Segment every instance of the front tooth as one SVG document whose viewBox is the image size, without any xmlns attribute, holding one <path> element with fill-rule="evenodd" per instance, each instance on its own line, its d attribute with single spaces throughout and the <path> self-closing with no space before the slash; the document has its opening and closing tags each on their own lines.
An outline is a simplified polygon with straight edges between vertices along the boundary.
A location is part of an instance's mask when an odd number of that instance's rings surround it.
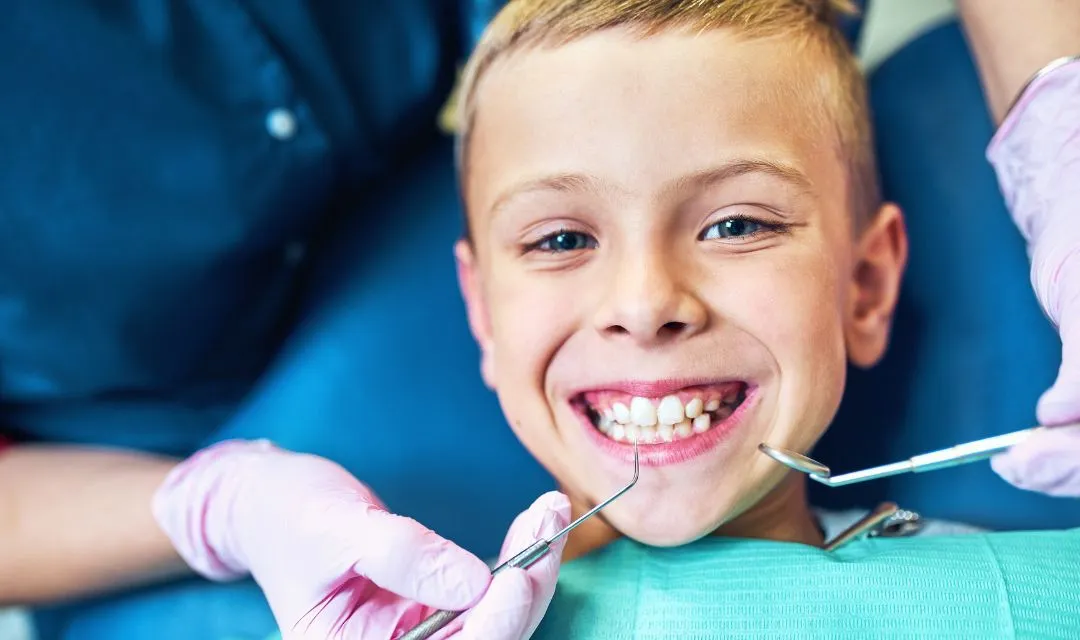
<svg viewBox="0 0 1080 640">
<path fill-rule="evenodd" d="M 657 414 L 656 409 L 650 400 L 640 397 L 634 397 L 631 402 L 630 411 L 630 416 L 633 422 L 640 426 L 654 426 L 657 422 Z"/>
<path fill-rule="evenodd" d="M 657 418 L 660 423 L 673 425 L 682 421 L 685 417 L 683 406 L 678 397 L 670 395 L 663 398 L 658 405 L 656 412 Z"/>
<path fill-rule="evenodd" d="M 657 429 L 653 427 L 647 426 L 640 428 L 640 442 L 647 444 L 653 443 L 656 441 Z"/>
<path fill-rule="evenodd" d="M 674 431 L 674 435 L 676 439 L 683 439 L 688 438 L 693 434 L 691 422 L 689 421 L 684 421 L 675 426 Z"/>
<path fill-rule="evenodd" d="M 674 429 L 673 425 L 661 424 L 656 429 L 658 438 L 665 442 L 672 442 L 674 438 Z"/>
<path fill-rule="evenodd" d="M 709 429 L 711 425 L 711 417 L 707 414 L 702 414 L 693 420 L 692 426 L 694 433 L 703 433 Z"/>
<path fill-rule="evenodd" d="M 628 424 L 631 420 L 631 416 L 630 411 L 626 405 L 617 401 L 612 407 L 613 416 L 615 420 L 621 424 Z"/>
<path fill-rule="evenodd" d="M 685 418 L 694 419 L 701 415 L 704 407 L 702 399 L 695 397 L 685 405 Z"/>
<path fill-rule="evenodd" d="M 625 427 L 626 440 L 631 443 L 639 441 L 640 437 L 640 428 L 636 425 L 631 424 Z"/>
<path fill-rule="evenodd" d="M 706 404 L 705 404 L 704 408 L 706 412 L 711 412 L 715 411 L 719 408 L 721 403 L 719 399 L 712 399 Z"/>
<path fill-rule="evenodd" d="M 613 440 L 617 441 L 621 441 L 625 438 L 626 434 L 625 430 L 625 426 L 621 424 L 615 424 L 611 430 L 610 436 Z"/>
</svg>

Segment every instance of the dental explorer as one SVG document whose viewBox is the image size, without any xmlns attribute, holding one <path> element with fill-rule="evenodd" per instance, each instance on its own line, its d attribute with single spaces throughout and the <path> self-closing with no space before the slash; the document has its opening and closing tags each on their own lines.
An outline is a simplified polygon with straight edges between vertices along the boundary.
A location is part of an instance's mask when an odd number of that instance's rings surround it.
<svg viewBox="0 0 1080 640">
<path fill-rule="evenodd" d="M 813 480 L 830 488 L 868 481 L 911 472 L 919 473 L 961 465 L 986 459 L 1015 446 L 1035 433 L 1052 427 L 1034 427 L 1022 430 L 978 440 L 914 456 L 906 460 L 833 476 L 829 467 L 807 456 L 790 450 L 772 447 L 764 443 L 759 444 L 759 450 L 774 460 L 791 469 L 807 474 Z"/>
<path fill-rule="evenodd" d="M 630 482 L 608 498 L 547 539 L 540 540 L 496 567 L 491 572 L 493 576 L 508 568 L 528 568 L 550 553 L 550 545 L 567 535 L 574 529 L 620 497 L 635 485 L 639 477 L 639 456 L 638 443 L 634 441 L 634 473 Z M 441 610 L 432 614 L 398 640 L 426 640 L 442 629 L 464 612 L 458 611 Z"/>
</svg>

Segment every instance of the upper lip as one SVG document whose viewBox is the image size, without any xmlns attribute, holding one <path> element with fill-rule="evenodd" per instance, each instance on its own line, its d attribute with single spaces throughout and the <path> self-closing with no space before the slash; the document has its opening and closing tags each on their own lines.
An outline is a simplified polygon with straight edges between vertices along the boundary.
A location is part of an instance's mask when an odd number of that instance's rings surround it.
<svg viewBox="0 0 1080 640">
<path fill-rule="evenodd" d="M 674 378 L 655 380 L 625 380 L 589 385 L 571 391 L 569 397 L 574 398 L 588 392 L 605 391 L 612 391 L 640 397 L 653 398 L 669 395 L 690 387 L 694 387 L 727 384 L 734 382 L 748 383 L 745 379 L 734 377 L 727 378 L 704 378 L 698 379 Z"/>
</svg>

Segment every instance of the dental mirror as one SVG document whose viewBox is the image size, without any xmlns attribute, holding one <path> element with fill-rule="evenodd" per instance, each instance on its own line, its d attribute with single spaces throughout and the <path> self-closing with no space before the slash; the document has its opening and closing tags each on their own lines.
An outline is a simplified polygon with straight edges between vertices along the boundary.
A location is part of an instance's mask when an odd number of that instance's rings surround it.
<svg viewBox="0 0 1080 640">
<path fill-rule="evenodd" d="M 828 479 L 831 474 L 829 467 L 805 455 L 785 449 L 774 448 L 762 442 L 759 446 L 759 450 L 774 460 L 791 469 L 809 475 L 815 479 L 821 478 Z"/>
<path fill-rule="evenodd" d="M 987 459 L 1005 451 L 1025 440 L 1033 434 L 1051 427 L 1035 427 L 1028 429 L 990 437 L 914 456 L 906 460 L 833 476 L 829 467 L 805 455 L 786 449 L 772 447 L 764 443 L 759 444 L 759 450 L 777 462 L 791 469 L 806 474 L 816 482 L 832 487 L 863 482 L 911 472 L 917 473 L 952 467 Z"/>
</svg>

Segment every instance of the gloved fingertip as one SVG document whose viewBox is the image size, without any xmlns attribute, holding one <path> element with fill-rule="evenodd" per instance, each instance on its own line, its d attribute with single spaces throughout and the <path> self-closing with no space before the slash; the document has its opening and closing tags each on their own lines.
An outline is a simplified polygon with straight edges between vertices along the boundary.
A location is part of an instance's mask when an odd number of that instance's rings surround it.
<svg viewBox="0 0 1080 640">
<path fill-rule="evenodd" d="M 533 585 L 527 573 L 521 569 L 511 568 L 502 571 L 492 580 L 486 594 L 470 611 L 458 639 L 463 640 L 518 640 L 524 637 L 526 629 L 529 625 L 533 599 Z"/>
<path fill-rule="evenodd" d="M 533 541 L 550 537 L 568 525 L 570 520 L 571 510 L 569 499 L 561 493 L 553 491 L 545 494 L 536 500 L 527 512 L 527 517 L 532 520 L 533 525 L 530 529 Z"/>
<path fill-rule="evenodd" d="M 571 511 L 571 507 L 569 499 L 566 495 L 558 491 L 551 491 L 542 495 L 534 502 L 533 507 L 538 507 L 559 514 L 568 524 Z"/>
<path fill-rule="evenodd" d="M 424 604 L 444 609 L 463 610 L 476 605 L 483 597 L 489 588 L 492 581 L 491 570 L 486 564 L 474 555 L 448 542 L 447 547 L 433 563 L 428 574 L 434 579 L 422 581 L 428 584 L 418 586 L 416 599 Z"/>
<path fill-rule="evenodd" d="M 1009 454 L 1009 451 L 992 457 L 990 461 L 992 470 L 1006 482 L 1015 486 L 1017 485 L 1017 479 L 1016 462 L 1014 457 Z"/>
<path fill-rule="evenodd" d="M 470 607 L 482 597 L 491 581 L 491 572 L 487 565 L 476 556 L 411 519 L 379 511 L 369 510 L 365 521 L 349 530 L 368 532 L 366 538 L 356 538 L 354 570 L 357 574 L 366 577 L 380 587 L 397 595 L 434 608 L 460 610 Z"/>
<path fill-rule="evenodd" d="M 1036 409 L 1036 416 L 1039 424 L 1047 426 L 1055 426 L 1073 423 L 1080 421 L 1080 392 L 1067 393 L 1060 390 L 1060 387 L 1055 386 L 1049 390 L 1039 399 Z"/>
</svg>

